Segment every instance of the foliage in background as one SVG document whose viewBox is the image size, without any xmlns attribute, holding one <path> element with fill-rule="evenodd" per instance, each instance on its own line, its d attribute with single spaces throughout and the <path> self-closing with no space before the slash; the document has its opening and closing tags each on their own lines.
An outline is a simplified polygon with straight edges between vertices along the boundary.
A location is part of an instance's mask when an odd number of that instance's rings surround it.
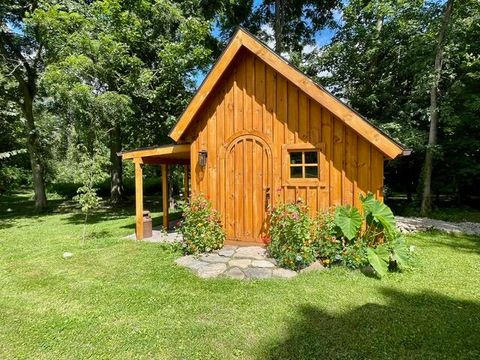
<svg viewBox="0 0 480 360">
<path fill-rule="evenodd" d="M 427 142 L 429 125 L 429 93 L 433 76 L 436 40 L 446 2 L 404 1 L 372 1 L 352 0 L 344 3 L 342 16 L 338 21 L 332 42 L 323 49 L 316 63 L 317 79 L 350 105 L 413 151 L 412 155 L 387 163 L 386 184 L 394 191 L 406 192 L 410 202 L 418 190 Z M 473 195 L 480 195 L 479 189 L 473 185 L 474 178 L 480 177 L 480 123 L 471 117 L 479 112 L 480 42 L 480 3 L 476 0 L 465 0 L 460 2 L 454 12 L 446 44 L 439 93 L 440 112 L 438 142 L 434 150 L 433 194 L 447 194 L 456 196 L 458 206 Z"/>
<path fill-rule="evenodd" d="M 13 102 L 1 96 L 2 90 L 6 90 L 3 86 L 11 86 L 11 82 L 0 73 L 0 193 L 11 191 L 19 188 L 23 186 L 31 186 L 31 171 L 28 154 L 26 154 L 25 144 L 22 140 L 22 128 L 18 118 L 19 115 Z"/>
<path fill-rule="evenodd" d="M 316 259 L 316 246 L 314 234 L 314 223 L 309 215 L 307 206 L 302 202 L 282 204 L 270 210 L 269 218 L 269 233 L 271 241 L 268 246 L 268 250 L 273 258 L 275 258 L 280 266 L 295 270 L 298 270 L 308 266 Z"/>
<path fill-rule="evenodd" d="M 20 156 L 2 163 L 0 183 L 8 184 L 9 191 L 18 186 L 32 186 L 30 159 L 40 160 L 37 175 L 42 175 L 48 184 L 65 182 L 61 176 L 68 164 L 62 162 L 64 154 L 81 143 L 88 145 L 92 138 L 90 123 L 94 112 L 101 120 L 102 146 L 109 149 L 110 188 L 121 192 L 123 167 L 115 153 L 121 149 L 160 144 L 170 140 L 166 135 L 177 117 L 185 107 L 198 82 L 200 73 L 204 73 L 219 52 L 219 46 L 239 23 L 274 47 L 280 41 L 284 53 L 294 63 L 387 132 L 414 150 L 413 154 L 387 163 L 385 172 L 387 188 L 391 194 L 406 192 L 409 205 L 416 205 L 415 198 L 425 151 L 428 125 L 428 92 L 431 81 L 436 36 L 445 1 L 373 1 L 351 0 L 347 2 L 278 1 L 120 0 L 67 1 L 43 0 L 33 2 L 6 0 L 0 6 L 2 46 L 8 53 L 0 58 L 0 152 L 26 147 L 28 137 L 34 135 L 35 157 Z M 479 207 L 475 197 L 480 195 L 476 180 L 480 175 L 480 124 L 477 120 L 480 109 L 480 3 L 476 0 L 462 0 L 454 12 L 446 46 L 440 86 L 440 116 L 438 144 L 435 148 L 433 186 L 437 205 L 444 205 L 444 194 L 455 195 L 456 205 L 468 204 Z M 19 90 L 19 78 L 29 79 L 33 97 L 32 111 L 34 122 L 27 122 L 22 110 L 24 93 Z M 330 44 L 320 49 L 325 29 L 335 34 Z"/>
<path fill-rule="evenodd" d="M 178 225 L 178 228 L 183 237 L 182 244 L 183 251 L 187 254 L 196 254 L 204 252 L 210 252 L 223 247 L 225 239 L 225 233 L 221 225 L 220 217 L 217 211 L 213 209 L 210 201 L 201 194 L 192 197 L 181 206 L 183 214 L 182 219 Z"/>
<path fill-rule="evenodd" d="M 45 139 L 38 125 L 38 117 L 41 113 L 37 107 L 39 88 L 39 78 L 44 68 L 44 57 L 45 53 L 43 45 L 38 35 L 38 27 L 29 25 L 26 18 L 41 5 L 42 1 L 20 1 L 4 0 L 0 5 L 0 105 L 7 105 L 6 109 L 15 112 L 8 114 L 10 120 L 15 121 L 15 128 L 21 129 L 21 140 L 28 151 L 30 163 L 31 175 L 35 201 L 35 207 L 37 211 L 44 211 L 47 207 L 47 201 L 45 183 Z"/>
<path fill-rule="evenodd" d="M 45 168 L 38 172 L 50 183 L 58 180 L 57 164 L 69 148 L 74 150 L 81 143 L 90 148 L 94 138 L 91 125 L 92 119 L 100 123 L 102 146 L 109 148 L 111 199 L 116 200 L 122 196 L 122 184 L 123 165 L 116 153 L 122 149 L 159 144 L 170 141 L 166 135 L 177 117 L 186 105 L 195 87 L 195 75 L 210 64 L 213 54 L 218 52 L 218 42 L 211 34 L 213 20 L 230 2 L 221 0 L 212 2 L 163 0 L 138 0 L 128 1 L 118 0 L 70 1 L 43 0 L 32 2 L 8 1 L 0 6 L 0 47 L 9 53 L 2 52 L 0 63 L 0 106 L 2 113 L 9 111 L 13 115 L 8 115 L 22 130 L 3 128 L 0 133 L 16 139 L 25 147 L 25 139 L 32 135 L 38 138 L 35 154 Z M 22 93 L 18 91 L 22 74 L 30 86 L 34 118 L 22 121 Z M 5 150 L 17 149 L 12 145 Z"/>
<path fill-rule="evenodd" d="M 61 116 L 65 130 L 75 125 L 77 133 L 91 139 L 92 135 L 89 126 L 89 117 L 93 114 L 100 119 L 102 131 L 108 134 L 103 145 L 110 148 L 111 200 L 117 203 L 123 196 L 123 174 L 122 163 L 116 154 L 124 148 L 154 145 L 170 141 L 166 135 L 177 117 L 185 106 L 193 88 L 192 74 L 204 68 L 211 59 L 212 50 L 216 45 L 210 33 L 213 14 L 201 11 L 207 4 L 196 4 L 199 8 L 188 2 L 168 1 L 132 1 L 110 0 L 108 1 L 50 3 L 35 12 L 30 20 L 37 25 L 50 53 L 44 79 L 48 92 L 54 97 L 51 110 Z"/>
<path fill-rule="evenodd" d="M 321 29 L 332 23 L 335 11 L 341 1 L 335 0 L 320 1 L 304 0 L 289 1 L 281 0 L 264 0 L 256 3 L 250 0 L 235 2 L 220 15 L 220 25 L 225 37 L 229 38 L 234 30 L 239 24 L 245 27 L 264 41 L 270 44 L 278 52 L 292 58 L 303 54 L 306 46 L 314 47 L 316 36 Z"/>
</svg>

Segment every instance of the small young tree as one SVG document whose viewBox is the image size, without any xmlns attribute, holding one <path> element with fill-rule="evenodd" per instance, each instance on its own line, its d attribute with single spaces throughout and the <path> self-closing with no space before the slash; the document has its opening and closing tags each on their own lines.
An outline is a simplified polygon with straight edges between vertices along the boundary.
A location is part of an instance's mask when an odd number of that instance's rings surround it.
<svg viewBox="0 0 480 360">
<path fill-rule="evenodd" d="M 101 199 L 97 194 L 97 189 L 95 185 L 104 180 L 106 175 L 103 169 L 105 166 L 105 157 L 101 152 L 100 147 L 97 145 L 91 154 L 84 145 L 78 145 L 79 157 L 78 170 L 77 178 L 82 185 L 77 190 L 77 195 L 73 198 L 79 204 L 84 215 L 85 215 L 83 228 L 82 241 L 85 241 L 88 218 L 91 211 L 99 207 Z"/>
</svg>

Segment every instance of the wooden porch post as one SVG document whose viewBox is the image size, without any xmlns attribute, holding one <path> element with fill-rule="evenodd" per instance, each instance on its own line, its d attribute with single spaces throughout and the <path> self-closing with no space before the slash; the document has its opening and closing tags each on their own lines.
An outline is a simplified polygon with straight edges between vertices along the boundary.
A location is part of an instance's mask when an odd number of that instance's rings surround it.
<svg viewBox="0 0 480 360">
<path fill-rule="evenodd" d="M 185 199 L 188 199 L 189 197 L 189 165 L 184 165 L 184 185 L 185 189 L 184 191 L 185 195 Z"/>
<path fill-rule="evenodd" d="M 142 162 L 143 164 L 142 158 L 134 158 L 135 168 L 135 192 L 136 214 L 136 240 L 143 240 L 143 185 L 142 166 Z"/>
<path fill-rule="evenodd" d="M 162 180 L 162 199 L 163 221 L 163 226 L 165 230 L 168 230 L 169 221 L 168 218 L 169 197 L 168 190 L 167 177 L 168 179 L 168 166 L 165 164 L 161 164 Z"/>
</svg>

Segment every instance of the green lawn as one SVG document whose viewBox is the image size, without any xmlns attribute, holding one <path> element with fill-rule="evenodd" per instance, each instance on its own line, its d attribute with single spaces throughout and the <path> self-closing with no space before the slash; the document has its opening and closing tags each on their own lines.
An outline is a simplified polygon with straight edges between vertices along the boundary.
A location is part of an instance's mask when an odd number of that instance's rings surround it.
<svg viewBox="0 0 480 360">
<path fill-rule="evenodd" d="M 85 244 L 81 243 L 82 217 L 59 199 L 49 215 L 36 216 L 29 210 L 31 203 L 25 195 L 0 198 L 0 358 L 51 359 L 55 358 L 236 359 L 457 359 L 480 359 L 480 238 L 429 233 L 408 237 L 408 243 L 416 245 L 419 254 L 415 271 L 390 275 L 382 280 L 365 277 L 360 273 L 337 268 L 326 272 L 303 274 L 292 280 L 267 280 L 244 282 L 224 279 L 202 280 L 172 262 L 179 254 L 167 247 L 120 239 L 133 231 L 132 210 L 105 210 L 92 218 L 91 235 Z M 74 258 L 65 261 L 61 255 L 66 251 L 74 252 Z"/>
</svg>

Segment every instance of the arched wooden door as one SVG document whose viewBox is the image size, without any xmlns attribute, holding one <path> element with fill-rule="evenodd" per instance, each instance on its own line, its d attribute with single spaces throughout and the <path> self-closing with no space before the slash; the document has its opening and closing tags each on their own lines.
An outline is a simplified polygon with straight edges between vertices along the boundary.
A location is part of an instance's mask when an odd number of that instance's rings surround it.
<svg viewBox="0 0 480 360">
<path fill-rule="evenodd" d="M 227 239 L 240 241 L 261 242 L 266 229 L 267 209 L 271 201 L 272 191 L 272 155 L 271 148 L 265 140 L 258 136 L 248 134 L 235 137 L 225 149 L 224 163 L 225 203 L 225 223 Z"/>
</svg>

